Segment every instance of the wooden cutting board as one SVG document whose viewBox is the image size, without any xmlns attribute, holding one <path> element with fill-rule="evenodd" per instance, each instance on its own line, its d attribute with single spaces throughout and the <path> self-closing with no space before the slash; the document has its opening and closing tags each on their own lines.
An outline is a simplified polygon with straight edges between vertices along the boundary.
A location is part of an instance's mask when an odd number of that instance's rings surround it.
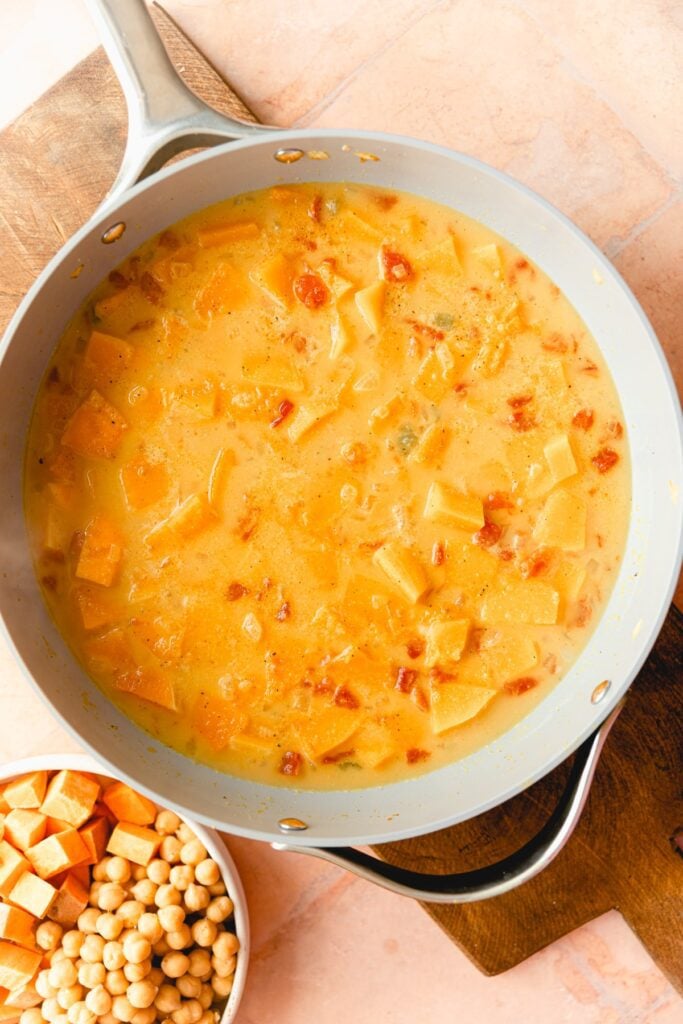
<svg viewBox="0 0 683 1024">
<path fill-rule="evenodd" d="M 655 651 L 644 668 L 609 739 L 586 812 L 572 840 L 550 868 L 519 890 L 485 903 L 450 907 L 424 906 L 427 911 L 482 971 L 494 975 L 516 964 L 560 936 L 610 908 L 618 907 L 672 983 L 683 990 L 683 858 L 675 852 L 672 836 L 683 823 L 683 808 L 680 803 L 682 724 L 677 705 L 680 694 L 683 615 L 672 609 Z M 120 90 L 103 52 L 97 50 L 0 135 L 0 330 L 4 327 L 31 282 L 53 254 L 93 211 L 113 180 L 124 147 L 126 115 Z M 462 825 L 424 837 L 377 848 L 380 855 L 393 863 L 431 872 L 463 870 L 497 860 L 527 840 L 546 818 L 568 772 L 565 765 L 505 805 Z M 248 117 L 248 112 L 190 46 L 163 20 L 160 27 L 171 53 L 190 84 L 215 107 Z"/>
</svg>

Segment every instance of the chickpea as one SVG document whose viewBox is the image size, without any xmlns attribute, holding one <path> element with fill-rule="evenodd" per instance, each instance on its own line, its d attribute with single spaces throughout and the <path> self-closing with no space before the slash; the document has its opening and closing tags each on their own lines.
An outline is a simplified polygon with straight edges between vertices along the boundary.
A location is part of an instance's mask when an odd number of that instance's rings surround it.
<svg viewBox="0 0 683 1024">
<path fill-rule="evenodd" d="M 192 943 L 192 936 L 190 928 L 187 924 L 182 924 L 178 930 L 166 933 L 166 940 L 169 946 L 173 950 L 181 950 L 189 947 Z"/>
<path fill-rule="evenodd" d="M 108 879 L 107 871 L 108 863 L 113 858 L 105 857 L 100 861 L 94 865 L 93 865 L 91 873 L 93 882 L 96 881 L 102 882 Z"/>
<path fill-rule="evenodd" d="M 77 970 L 73 961 L 66 958 L 50 966 L 48 977 L 49 984 L 53 989 L 58 990 L 74 985 L 77 980 Z"/>
<path fill-rule="evenodd" d="M 190 826 L 183 822 L 181 822 L 176 830 L 176 835 L 181 842 L 181 843 L 185 844 L 197 838 Z"/>
<path fill-rule="evenodd" d="M 226 977 L 230 976 L 234 973 L 236 966 L 236 957 L 233 956 L 227 959 L 221 959 L 215 956 L 211 960 L 211 964 L 215 974 L 219 977 Z"/>
<path fill-rule="evenodd" d="M 193 913 L 207 908 L 210 902 L 210 898 L 208 890 L 204 886 L 193 883 L 187 887 L 184 896 L 184 902 L 186 907 L 189 912 Z"/>
<path fill-rule="evenodd" d="M 197 999 L 191 999 L 182 1003 L 180 1009 L 173 1012 L 171 1016 L 175 1024 L 196 1024 L 203 1013 L 203 1008 Z"/>
<path fill-rule="evenodd" d="M 180 817 L 173 812 L 168 810 L 163 810 L 158 813 L 154 823 L 154 827 L 159 834 L 164 835 L 172 835 L 179 827 L 181 823 Z"/>
<path fill-rule="evenodd" d="M 91 884 L 88 897 L 88 902 L 89 906 L 97 908 L 98 905 L 99 893 L 105 881 L 96 881 Z"/>
<path fill-rule="evenodd" d="M 234 973 L 226 977 L 221 977 L 215 974 L 213 977 L 210 984 L 217 998 L 222 999 L 227 998 L 231 991 L 234 983 Z"/>
<path fill-rule="evenodd" d="M 185 842 L 180 851 L 180 859 L 185 864 L 195 866 L 208 857 L 206 849 L 199 839 L 194 838 L 189 841 Z"/>
<path fill-rule="evenodd" d="M 67 1012 L 61 1011 L 54 1019 L 53 1024 L 68 1024 L 68 1019 Z"/>
<path fill-rule="evenodd" d="M 138 881 L 146 877 L 146 867 L 139 865 L 133 865 L 132 870 L 131 876 L 134 881 Z"/>
<path fill-rule="evenodd" d="M 153 945 L 153 951 L 155 956 L 162 957 L 166 955 L 170 951 L 170 947 L 167 942 L 164 936 Z"/>
<path fill-rule="evenodd" d="M 182 845 L 179 839 L 171 835 L 167 835 L 161 842 L 159 850 L 159 854 L 161 858 L 171 864 L 177 863 L 180 859 L 180 852 Z"/>
<path fill-rule="evenodd" d="M 82 985 L 78 984 L 73 985 L 60 989 L 57 995 L 57 1001 L 61 1008 L 66 1011 L 75 1003 L 81 1001 L 84 997 L 84 990 Z"/>
<path fill-rule="evenodd" d="M 223 931 L 218 936 L 212 945 L 213 954 L 219 959 L 227 959 L 236 953 L 240 947 L 239 939 L 231 932 Z"/>
<path fill-rule="evenodd" d="M 84 910 L 79 916 L 77 920 L 77 926 L 80 931 L 86 934 L 94 934 L 97 929 L 97 922 L 101 913 L 97 908 L 91 907 Z"/>
<path fill-rule="evenodd" d="M 123 949 L 124 955 L 129 963 L 137 964 L 149 958 L 151 954 L 151 945 L 148 939 L 139 934 L 134 934 L 126 937 L 123 943 Z"/>
<path fill-rule="evenodd" d="M 49 997 L 43 1001 L 41 1008 L 42 1015 L 45 1020 L 49 1022 L 53 1022 L 60 1012 L 60 1008 L 55 997 Z"/>
<path fill-rule="evenodd" d="M 215 996 L 210 984 L 203 983 L 201 986 L 199 995 L 197 997 L 204 1010 L 209 1009 L 213 1004 Z"/>
<path fill-rule="evenodd" d="M 131 865 L 128 860 L 120 856 L 113 856 L 108 861 L 105 870 L 105 877 L 111 882 L 123 885 L 131 878 Z"/>
<path fill-rule="evenodd" d="M 152 983 L 147 980 L 141 980 L 130 985 L 127 991 L 127 997 L 132 1006 L 137 1009 L 146 1009 L 152 1005 L 157 995 L 157 987 Z"/>
<path fill-rule="evenodd" d="M 184 953 L 177 951 L 171 951 L 162 958 L 161 967 L 167 977 L 172 978 L 178 978 L 185 974 L 189 965 L 189 959 Z"/>
<path fill-rule="evenodd" d="M 218 1019 L 218 1015 L 215 1011 L 205 1008 L 203 1013 L 199 1020 L 198 1024 L 217 1024 Z"/>
<path fill-rule="evenodd" d="M 150 861 L 147 866 L 147 877 L 157 885 L 166 883 L 169 879 L 171 868 L 168 862 L 159 858 L 157 858 Z"/>
<path fill-rule="evenodd" d="M 177 864 L 170 868 L 169 877 L 170 884 L 179 891 L 184 892 L 194 880 L 194 867 L 182 864 Z"/>
<path fill-rule="evenodd" d="M 189 960 L 188 973 L 193 976 L 201 979 L 211 974 L 211 956 L 208 950 L 204 949 L 193 949 L 189 955 Z"/>
<path fill-rule="evenodd" d="M 75 929 L 65 932 L 62 938 L 62 948 L 65 954 L 68 958 L 75 959 L 79 957 L 81 947 L 85 938 L 83 933 Z"/>
<path fill-rule="evenodd" d="M 220 870 L 217 863 L 212 858 L 206 858 L 195 865 L 195 877 L 198 882 L 203 885 L 212 885 L 219 881 L 220 877 Z"/>
<path fill-rule="evenodd" d="M 131 894 L 135 900 L 139 901 L 146 907 L 153 906 L 155 902 L 155 897 L 158 890 L 159 886 L 149 878 L 145 878 L 136 882 L 131 889 Z"/>
<path fill-rule="evenodd" d="M 226 894 L 226 888 L 224 882 L 221 880 L 211 885 L 207 886 L 208 891 L 212 897 L 220 896 Z"/>
<path fill-rule="evenodd" d="M 92 989 L 104 983 L 106 978 L 106 969 L 104 964 L 99 962 L 95 963 L 82 962 L 78 969 L 78 983 L 88 989 Z"/>
<path fill-rule="evenodd" d="M 156 1019 L 157 1014 L 155 1008 L 152 1006 L 148 1008 L 136 1010 L 131 1021 L 131 1024 L 152 1024 Z"/>
<path fill-rule="evenodd" d="M 165 977 L 163 972 L 160 967 L 153 967 L 150 971 L 148 976 L 149 980 L 159 988 L 163 984 L 165 983 Z"/>
<path fill-rule="evenodd" d="M 86 1005 L 90 1011 L 96 1014 L 96 1016 L 100 1017 L 111 1012 L 112 1002 L 112 996 L 103 985 L 100 984 L 86 994 L 85 1001 Z"/>
<path fill-rule="evenodd" d="M 154 1005 L 160 1013 L 169 1014 L 180 1008 L 181 1000 L 180 994 L 176 986 L 166 984 L 162 984 L 159 989 L 154 1001 Z"/>
<path fill-rule="evenodd" d="M 127 895 L 126 889 L 117 882 L 106 882 L 101 884 L 98 894 L 97 904 L 101 910 L 110 912 L 117 910 L 126 899 Z"/>
<path fill-rule="evenodd" d="M 164 929 L 157 914 L 147 912 L 141 916 L 138 922 L 137 927 L 138 932 L 146 938 L 153 944 L 159 940 L 164 935 Z"/>
<path fill-rule="evenodd" d="M 152 964 L 151 958 L 148 958 L 139 963 L 127 963 L 123 969 L 124 974 L 129 983 L 133 983 L 140 982 L 148 976 L 151 970 Z"/>
<path fill-rule="evenodd" d="M 71 1006 L 67 1013 L 67 1017 L 69 1024 L 95 1024 L 96 1017 L 94 1013 L 88 1009 L 84 1001 L 79 1001 Z"/>
<path fill-rule="evenodd" d="M 124 924 L 122 919 L 113 913 L 106 912 L 101 914 L 97 924 L 97 932 L 107 941 L 111 941 L 117 939 L 123 930 Z"/>
<path fill-rule="evenodd" d="M 105 968 L 109 971 L 115 971 L 123 967 L 126 960 L 121 942 L 116 941 L 110 941 L 105 944 L 103 951 L 103 961 Z"/>
<path fill-rule="evenodd" d="M 228 896 L 218 896 L 211 901 L 206 909 L 206 917 L 210 920 L 216 923 L 221 923 L 232 915 L 234 908 L 233 902 Z"/>
<path fill-rule="evenodd" d="M 177 979 L 176 986 L 181 995 L 186 998 L 198 999 L 202 989 L 202 982 L 188 973 Z"/>
<path fill-rule="evenodd" d="M 118 995 L 114 997 L 112 1004 L 112 1013 L 118 1020 L 127 1024 L 131 1022 L 135 1012 L 135 1008 L 131 1006 L 130 1002 L 125 995 Z"/>
<path fill-rule="evenodd" d="M 40 1010 L 37 1006 L 23 1010 L 19 1018 L 19 1024 L 43 1024 L 43 1018 Z"/>
<path fill-rule="evenodd" d="M 48 951 L 56 949 L 59 944 L 63 934 L 63 929 L 58 923 L 51 921 L 45 921 L 38 925 L 35 935 L 36 944 L 43 950 Z"/>
<path fill-rule="evenodd" d="M 162 927 L 165 932 L 174 932 L 181 928 L 185 920 L 185 911 L 179 906 L 171 905 L 160 909 L 157 916 Z"/>
<path fill-rule="evenodd" d="M 121 969 L 107 972 L 105 982 L 105 986 L 108 992 L 113 996 L 117 996 L 126 992 L 129 983 Z"/>
<path fill-rule="evenodd" d="M 123 922 L 125 927 L 135 927 L 140 917 L 145 911 L 145 907 L 139 900 L 128 900 L 120 904 L 116 912 Z"/>
<path fill-rule="evenodd" d="M 98 1024 L 118 1024 L 117 1020 L 114 1016 L 111 1012 L 103 1014 L 98 1017 Z"/>
<path fill-rule="evenodd" d="M 36 990 L 40 996 L 44 999 L 52 998 L 56 996 L 57 991 L 50 983 L 49 979 L 50 969 L 44 969 L 39 972 L 34 982 Z"/>
<path fill-rule="evenodd" d="M 100 934 L 88 934 L 84 941 L 80 953 L 81 959 L 88 963 L 94 964 L 102 961 L 105 940 Z"/>
<path fill-rule="evenodd" d="M 45 951 L 45 958 L 51 966 L 57 963 L 61 960 L 66 959 L 66 954 L 61 946 L 53 951 Z"/>
<path fill-rule="evenodd" d="M 204 947 L 210 947 L 216 942 L 218 934 L 218 929 L 215 923 L 204 918 L 195 922 L 192 926 L 191 931 L 191 936 L 197 946 Z"/>
<path fill-rule="evenodd" d="M 174 905 L 179 906 L 182 901 L 181 893 L 171 884 L 163 884 L 158 887 L 155 896 L 154 901 L 159 908 L 162 908 Z"/>
</svg>

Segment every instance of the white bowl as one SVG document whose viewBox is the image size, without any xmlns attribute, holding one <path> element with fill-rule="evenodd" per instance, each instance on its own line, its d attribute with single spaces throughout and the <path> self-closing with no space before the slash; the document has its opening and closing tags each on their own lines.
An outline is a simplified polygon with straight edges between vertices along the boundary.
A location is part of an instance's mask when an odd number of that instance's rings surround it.
<svg viewBox="0 0 683 1024">
<path fill-rule="evenodd" d="M 221 1024 L 231 1024 L 235 1019 L 245 986 L 250 948 L 250 932 L 245 893 L 235 865 L 218 832 L 182 815 L 178 815 L 196 834 L 219 867 L 229 895 L 234 905 L 235 933 L 240 943 L 232 990 L 221 1018 Z M 38 770 L 56 771 L 67 769 L 92 773 L 116 780 L 113 776 L 109 775 L 93 757 L 83 754 L 67 754 L 63 755 L 41 755 L 12 761 L 0 766 L 0 784 L 21 775 Z"/>
</svg>

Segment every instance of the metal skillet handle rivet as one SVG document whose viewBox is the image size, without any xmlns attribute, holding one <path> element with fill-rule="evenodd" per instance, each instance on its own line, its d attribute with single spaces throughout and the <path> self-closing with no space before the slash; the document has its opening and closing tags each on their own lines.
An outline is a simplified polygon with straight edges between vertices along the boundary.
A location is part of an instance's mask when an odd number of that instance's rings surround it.
<svg viewBox="0 0 683 1024">
<path fill-rule="evenodd" d="M 100 240 L 105 244 L 111 244 L 119 240 L 125 232 L 126 228 L 126 223 L 122 221 L 116 223 L 103 232 Z"/>
<path fill-rule="evenodd" d="M 608 692 L 611 686 L 611 680 L 602 680 L 594 689 L 591 696 L 591 703 L 595 705 L 600 704 Z"/>
<path fill-rule="evenodd" d="M 291 817 L 280 819 L 277 825 L 281 832 L 286 833 L 304 831 L 308 829 L 308 825 L 304 822 L 296 818 Z"/>
<path fill-rule="evenodd" d="M 295 148 L 280 148 L 274 153 L 274 158 L 280 162 L 287 164 L 294 163 L 301 159 L 305 155 L 303 150 Z"/>
</svg>

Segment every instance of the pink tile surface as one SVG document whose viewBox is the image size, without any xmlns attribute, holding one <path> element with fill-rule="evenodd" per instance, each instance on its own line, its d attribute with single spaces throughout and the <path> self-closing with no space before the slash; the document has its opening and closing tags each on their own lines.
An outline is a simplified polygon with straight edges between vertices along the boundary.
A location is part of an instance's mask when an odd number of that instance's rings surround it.
<svg viewBox="0 0 683 1024">
<path fill-rule="evenodd" d="M 507 0 L 444 0 L 346 0 L 291 0 L 166 0 L 165 6 L 264 120 L 276 123 L 374 128 L 409 133 L 467 151 L 517 176 L 572 216 L 612 257 L 649 313 L 681 382 L 683 211 L 679 174 L 683 158 L 682 15 L 677 0 Z M 253 927 L 253 955 L 248 986 L 237 1024 L 441 1024 L 679 1024 L 683 1019 L 683 1003 L 616 911 L 588 924 L 501 977 L 484 977 L 416 905 L 308 858 L 277 853 L 266 846 L 232 838 L 228 840 L 245 882 Z M 35 697 L 0 640 L 0 752 L 5 760 L 38 752 L 78 749 Z M 3 0 L 4 50 L 9 52 L 35 6 L 19 0 Z M 33 68 L 28 60 L 16 69 L 18 95 L 29 95 L 47 64 L 36 49 Z M 59 32 L 51 28 L 45 54 L 60 48 Z M 64 6 L 62 33 L 67 41 L 74 27 Z"/>
</svg>

